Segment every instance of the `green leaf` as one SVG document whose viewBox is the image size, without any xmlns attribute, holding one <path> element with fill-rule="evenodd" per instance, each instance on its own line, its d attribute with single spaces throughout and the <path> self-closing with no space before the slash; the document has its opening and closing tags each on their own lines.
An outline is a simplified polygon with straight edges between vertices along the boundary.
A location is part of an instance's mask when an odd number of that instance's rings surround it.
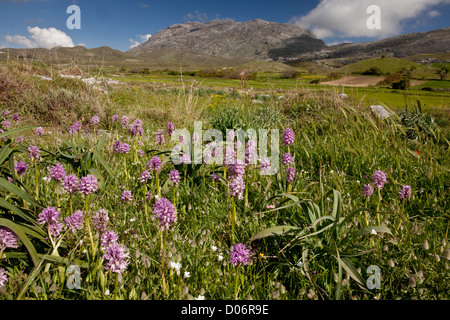
<svg viewBox="0 0 450 320">
<path fill-rule="evenodd" d="M 389 228 L 382 226 L 371 226 L 355 231 L 352 235 L 352 237 L 357 237 L 372 233 L 372 230 L 374 230 L 378 233 L 388 233 L 392 235 L 392 234 Z"/>
<path fill-rule="evenodd" d="M 5 162 L 12 150 L 13 149 L 9 148 L 10 144 L 9 142 L 8 144 L 4 145 L 0 151 L 0 165 L 1 165 Z"/>
<path fill-rule="evenodd" d="M 100 163 L 109 174 L 111 178 L 117 180 L 117 176 L 115 175 L 105 160 L 98 152 L 94 151 L 93 152 L 94 156 Z"/>
<path fill-rule="evenodd" d="M 284 235 L 296 230 L 300 230 L 300 228 L 286 225 L 287 226 L 279 226 L 271 227 L 260 232 L 255 235 L 248 240 L 249 242 L 266 237 L 277 235 Z"/>
<path fill-rule="evenodd" d="M 11 130 L 5 132 L 0 134 L 0 138 L 2 138 L 10 135 L 16 133 L 24 131 L 35 128 L 40 127 L 37 125 L 33 125 L 35 126 L 30 126 L 22 127 Z"/>
<path fill-rule="evenodd" d="M 7 190 L 15 194 L 32 205 L 41 208 L 43 208 L 43 206 L 34 200 L 29 194 L 25 192 L 14 184 L 11 183 L 7 180 L 3 178 L 0 178 L 0 185 Z"/>
<path fill-rule="evenodd" d="M 16 206 L 10 203 L 4 199 L 2 198 L 0 198 L 0 207 L 2 207 L 8 210 L 10 210 L 25 220 L 37 226 L 38 224 L 33 216 L 24 212 Z"/>
<path fill-rule="evenodd" d="M 343 258 L 345 257 L 340 258 L 338 257 L 339 262 L 349 275 L 352 278 L 362 287 L 365 288 L 365 282 L 361 275 L 358 272 L 354 266 L 348 258 Z"/>
<path fill-rule="evenodd" d="M 12 230 L 22 242 L 25 246 L 35 266 L 37 266 L 39 262 L 39 258 L 36 250 L 31 242 L 26 235 L 22 228 L 17 224 L 11 221 L 6 219 L 0 218 L 0 225 L 8 228 Z"/>
</svg>

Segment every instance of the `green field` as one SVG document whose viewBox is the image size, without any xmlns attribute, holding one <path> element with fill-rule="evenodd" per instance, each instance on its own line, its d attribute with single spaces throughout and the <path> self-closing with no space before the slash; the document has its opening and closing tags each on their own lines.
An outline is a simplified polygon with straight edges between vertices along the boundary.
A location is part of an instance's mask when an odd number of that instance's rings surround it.
<svg viewBox="0 0 450 320">
<path fill-rule="evenodd" d="M 448 240 L 450 221 L 450 121 L 449 92 L 410 89 L 405 92 L 379 87 L 336 87 L 309 83 L 314 78 L 327 78 L 326 74 L 304 74 L 298 79 L 281 79 L 278 72 L 261 72 L 256 79 L 247 81 L 162 74 L 138 74 L 105 69 L 103 76 L 117 80 L 119 84 L 87 83 L 77 79 L 58 76 L 60 69 L 14 61 L 0 67 L 0 300 L 398 300 L 448 300 L 450 289 L 450 248 Z M 369 107 L 373 103 L 386 105 L 391 111 L 389 118 L 384 120 L 372 113 Z M 248 133 L 242 140 L 217 148 L 225 137 L 231 137 L 229 130 Z M 422 85 L 448 88 L 448 81 L 431 80 Z M 176 147 L 183 154 L 181 164 L 171 157 Z M 215 145 L 207 138 L 208 129 L 215 129 Z M 343 90 L 350 96 L 346 100 L 337 95 Z M 193 162 L 200 153 L 205 161 Z M 53 76 L 50 81 L 35 75 Z M 239 159 L 240 150 L 248 156 Z"/>
</svg>

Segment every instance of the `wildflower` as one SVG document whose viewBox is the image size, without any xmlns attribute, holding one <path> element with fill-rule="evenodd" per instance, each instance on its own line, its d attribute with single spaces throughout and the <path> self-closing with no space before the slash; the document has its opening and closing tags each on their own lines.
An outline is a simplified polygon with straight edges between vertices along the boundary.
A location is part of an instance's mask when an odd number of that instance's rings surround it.
<svg viewBox="0 0 450 320">
<path fill-rule="evenodd" d="M 221 261 L 224 259 L 223 255 L 221 254 L 218 255 L 218 260 Z"/>
<path fill-rule="evenodd" d="M 373 185 L 379 190 L 383 189 L 384 185 L 387 181 L 387 179 L 386 174 L 382 171 L 375 171 L 373 174 L 372 178 L 373 182 Z"/>
<path fill-rule="evenodd" d="M 190 155 L 186 153 L 184 153 L 181 157 L 180 159 L 181 163 L 188 164 L 192 163 L 191 162 Z"/>
<path fill-rule="evenodd" d="M 0 227 L 0 251 L 2 251 L 6 249 L 7 248 L 18 248 L 18 243 L 19 239 L 18 238 L 14 232 L 8 228 L 4 227 Z"/>
<path fill-rule="evenodd" d="M 36 132 L 35 130 L 36 135 L 40 136 L 44 135 L 44 129 L 41 127 L 36 128 Z"/>
<path fill-rule="evenodd" d="M 238 243 L 231 247 L 231 249 L 229 253 L 230 258 L 229 263 L 231 263 L 237 266 L 244 264 L 248 264 L 250 261 L 251 250 L 248 247 L 241 243 Z"/>
<path fill-rule="evenodd" d="M 111 272 L 120 274 L 123 273 L 128 266 L 129 263 L 127 259 L 129 258 L 129 253 L 127 250 L 126 246 L 118 243 L 114 243 L 109 246 L 106 249 L 103 257 L 106 262 L 105 267 L 106 270 L 110 270 Z"/>
<path fill-rule="evenodd" d="M 66 174 L 65 169 L 63 165 L 59 163 L 55 164 L 57 165 L 51 167 L 49 173 L 49 177 L 54 180 L 58 182 L 62 180 L 65 176 Z"/>
<path fill-rule="evenodd" d="M 123 143 L 123 145 L 122 143 L 119 149 L 119 152 L 124 154 L 128 154 L 130 151 L 130 147 L 127 143 Z"/>
<path fill-rule="evenodd" d="M 245 164 L 241 161 L 238 158 L 235 163 L 233 163 L 229 164 L 230 176 L 231 180 L 232 179 L 238 176 L 243 176 L 245 173 Z"/>
<path fill-rule="evenodd" d="M 1 138 L 2 141 L 6 141 L 7 137 L 5 136 Z M 0 129 L 0 134 L 5 132 L 4 131 L 3 129 Z"/>
<path fill-rule="evenodd" d="M 231 181 L 229 185 L 229 195 L 236 197 L 240 200 L 243 200 L 243 193 L 245 189 L 245 184 L 243 176 L 239 175 L 234 178 Z"/>
<path fill-rule="evenodd" d="M 182 134 L 179 138 L 179 140 L 182 144 L 183 143 L 185 142 L 184 137 Z"/>
<path fill-rule="evenodd" d="M 236 154 L 236 153 L 233 147 L 227 146 L 226 145 L 225 151 L 225 155 L 223 159 L 223 166 L 226 166 L 235 162 Z M 231 130 L 230 132 L 232 132 Z"/>
<path fill-rule="evenodd" d="M 4 268 L 0 268 L 0 288 L 4 286 L 8 280 L 8 276 L 6 270 Z"/>
<path fill-rule="evenodd" d="M 76 210 L 71 216 L 64 219 L 64 221 L 67 227 L 68 227 L 73 231 L 71 232 L 75 232 L 75 230 L 81 230 L 83 226 L 84 217 L 83 212 L 82 210 Z"/>
<path fill-rule="evenodd" d="M 217 251 L 218 248 L 216 248 L 218 247 L 213 245 L 211 248 L 211 249 L 213 252 Z"/>
<path fill-rule="evenodd" d="M 166 133 L 169 137 L 170 136 L 173 134 L 175 128 L 173 123 L 172 122 L 168 122 L 167 125 L 166 129 Z"/>
<path fill-rule="evenodd" d="M 144 157 L 144 152 L 141 148 L 138 152 L 138 155 L 142 157 L 143 155 Z"/>
<path fill-rule="evenodd" d="M 127 128 L 129 123 L 129 118 L 126 116 L 122 116 L 121 120 L 121 124 L 123 128 Z"/>
<path fill-rule="evenodd" d="M 205 300 L 205 296 L 201 295 L 200 295 L 196 298 L 194 299 L 196 300 Z"/>
<path fill-rule="evenodd" d="M 184 278 L 190 278 L 190 272 L 186 271 L 184 273 Z"/>
<path fill-rule="evenodd" d="M 412 193 L 412 191 L 411 186 L 407 185 L 404 185 L 401 190 L 400 189 L 399 196 L 400 200 L 406 201 L 411 197 Z"/>
<path fill-rule="evenodd" d="M 371 196 L 374 190 L 372 186 L 369 184 L 365 184 L 362 189 L 362 194 L 364 197 L 368 197 Z"/>
<path fill-rule="evenodd" d="M 256 148 L 256 143 L 254 140 L 250 139 L 247 143 L 247 147 L 245 151 L 245 163 L 248 165 L 252 164 L 256 164 L 256 162 L 258 158 Z"/>
<path fill-rule="evenodd" d="M 95 125 L 99 124 L 100 120 L 99 122 L 99 117 L 95 115 L 91 118 L 91 124 Z"/>
<path fill-rule="evenodd" d="M 155 140 L 157 144 L 164 144 L 165 142 L 164 136 L 163 134 L 163 130 L 161 129 L 159 129 L 156 134 L 156 136 Z"/>
<path fill-rule="evenodd" d="M 162 230 L 165 230 L 169 228 L 172 223 L 176 222 L 177 218 L 176 211 L 174 205 L 167 199 L 163 197 L 159 199 L 158 199 L 154 205 L 153 206 L 153 212 L 159 220 L 159 224 Z"/>
<path fill-rule="evenodd" d="M 270 172 L 271 166 L 270 159 L 266 158 L 264 158 L 260 161 L 261 163 L 261 174 L 266 175 Z"/>
<path fill-rule="evenodd" d="M 180 175 L 178 170 L 174 169 L 175 170 L 171 170 L 169 174 L 169 178 L 172 182 L 173 183 L 175 184 L 173 185 L 177 185 L 179 183 L 180 179 Z"/>
<path fill-rule="evenodd" d="M 41 224 L 47 224 L 48 229 L 50 234 L 55 237 L 59 235 L 63 228 L 63 226 L 60 222 L 60 215 L 61 213 L 54 207 L 46 207 L 40 214 L 37 219 L 37 222 Z"/>
<path fill-rule="evenodd" d="M 112 117 L 112 121 L 117 123 L 119 119 L 119 116 L 116 114 L 115 113 Z"/>
<path fill-rule="evenodd" d="M 21 161 L 17 163 L 14 169 L 15 169 L 18 175 L 21 176 L 26 173 L 27 169 L 27 166 L 25 162 L 23 161 Z"/>
<path fill-rule="evenodd" d="M 2 122 L 2 126 L 6 129 L 10 128 L 11 127 L 11 123 L 9 121 L 5 120 Z"/>
<path fill-rule="evenodd" d="M 152 177 L 149 171 L 148 170 L 144 170 L 141 175 L 140 174 L 139 181 L 142 183 L 146 183 L 149 179 L 153 178 Z"/>
<path fill-rule="evenodd" d="M 199 139 L 199 137 L 198 133 L 194 132 L 196 133 L 193 133 L 192 137 L 192 141 L 193 143 L 197 143 Z"/>
<path fill-rule="evenodd" d="M 213 175 L 212 173 L 211 179 L 216 182 L 219 181 L 220 178 L 218 174 L 214 173 Z"/>
<path fill-rule="evenodd" d="M 100 243 L 103 249 L 105 249 L 111 245 L 117 243 L 118 239 L 117 233 L 115 231 L 107 230 L 101 235 L 100 239 Z"/>
<path fill-rule="evenodd" d="M 180 274 L 180 270 L 182 266 L 183 265 L 179 262 L 175 262 L 171 261 L 169 264 L 169 268 L 171 269 L 175 269 L 177 273 L 178 276 Z"/>
<path fill-rule="evenodd" d="M 81 123 L 78 121 L 76 121 L 69 129 L 69 134 L 72 135 L 76 135 L 81 128 Z"/>
<path fill-rule="evenodd" d="M 142 122 L 140 119 L 136 119 L 130 126 L 128 130 L 128 131 L 131 135 L 132 136 L 141 136 L 144 134 L 144 130 L 142 126 Z"/>
<path fill-rule="evenodd" d="M 372 229 L 371 232 L 372 235 L 377 235 L 378 234 L 376 230 L 374 229 Z"/>
<path fill-rule="evenodd" d="M 7 110 L 3 110 L 0 116 L 1 117 L 5 117 L 11 112 Z"/>
<path fill-rule="evenodd" d="M 131 201 L 133 197 L 131 191 L 129 190 L 124 190 L 121 196 L 121 201 L 126 204 L 130 202 Z"/>
<path fill-rule="evenodd" d="M 20 115 L 17 113 L 15 113 L 13 114 L 11 119 L 16 122 L 20 121 Z"/>
<path fill-rule="evenodd" d="M 63 186 L 64 190 L 70 194 L 74 194 L 78 189 L 79 180 L 75 175 L 71 174 L 64 177 Z"/>
<path fill-rule="evenodd" d="M 285 165 L 289 165 L 293 163 L 293 158 L 291 154 L 290 153 L 286 153 L 283 155 L 282 164 Z"/>
<path fill-rule="evenodd" d="M 288 167 L 286 170 L 286 180 L 288 183 L 292 183 L 294 181 L 295 177 L 296 171 L 294 167 Z"/>
<path fill-rule="evenodd" d="M 20 136 L 16 138 L 16 142 L 19 144 L 23 142 L 24 138 L 21 136 Z"/>
<path fill-rule="evenodd" d="M 162 168 L 162 163 L 161 159 L 157 156 L 153 156 L 147 164 L 150 171 L 154 171 L 159 172 Z"/>
<path fill-rule="evenodd" d="M 122 144 L 120 140 L 116 141 L 113 145 L 113 152 L 117 154 L 118 153 L 120 153 L 121 148 L 121 144 Z"/>
<path fill-rule="evenodd" d="M 95 213 L 95 215 L 92 220 L 94 227 L 95 230 L 101 232 L 99 233 L 104 233 L 106 230 L 107 224 L 109 220 L 108 214 L 105 209 L 101 209 Z"/>
<path fill-rule="evenodd" d="M 284 132 L 283 136 L 283 140 L 284 146 L 288 146 L 295 142 L 295 135 L 292 129 L 291 128 L 287 128 Z"/>
<path fill-rule="evenodd" d="M 98 183 L 97 178 L 92 174 L 90 174 L 85 177 L 81 178 L 79 185 L 79 191 L 85 195 L 88 195 L 98 190 Z"/>
</svg>

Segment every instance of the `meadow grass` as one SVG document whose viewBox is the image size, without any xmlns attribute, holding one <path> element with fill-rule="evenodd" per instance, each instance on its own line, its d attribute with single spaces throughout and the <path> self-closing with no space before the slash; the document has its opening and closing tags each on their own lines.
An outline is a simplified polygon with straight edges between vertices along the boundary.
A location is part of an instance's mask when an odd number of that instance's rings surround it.
<svg viewBox="0 0 450 320">
<path fill-rule="evenodd" d="M 56 78 L 51 81 L 36 79 L 26 68 L 2 69 L 4 82 L 1 109 L 11 111 L 1 117 L 12 124 L 0 136 L 0 155 L 1 181 L 0 224 L 14 231 L 19 240 L 17 248 L 5 247 L 0 263 L 9 278 L 0 289 L 2 299 L 216 299 L 312 300 L 317 299 L 435 299 L 448 299 L 450 249 L 448 245 L 450 173 L 448 127 L 430 125 L 424 113 L 412 108 L 405 118 L 393 111 L 389 120 L 381 120 L 371 113 L 368 101 L 358 95 L 356 99 L 340 99 L 333 89 L 314 90 L 304 87 L 280 93 L 270 89 L 262 104 L 254 104 L 250 95 L 229 92 L 217 84 L 217 89 L 186 87 L 155 88 L 144 81 L 105 86 L 98 90 L 75 79 Z M 245 197 L 231 197 L 230 166 L 203 164 L 173 164 L 167 152 L 176 144 L 166 133 L 167 122 L 193 133 L 194 121 L 203 121 L 205 129 L 278 129 L 280 133 L 280 169 L 275 175 L 261 175 L 259 161 L 245 168 Z M 39 223 L 38 218 L 46 207 L 58 207 L 64 219 L 78 209 L 85 213 L 81 230 L 63 231 L 53 238 L 47 224 Z M 92 174 L 98 179 L 98 189 L 88 195 L 78 191 L 71 195 L 50 176 L 49 169 L 57 163 L 63 164 L 67 174 L 74 174 L 79 178 Z M 127 263 L 111 268 L 107 253 L 112 248 L 100 243 L 102 231 L 96 230 L 95 216 L 102 208 L 108 213 L 107 230 L 117 233 L 117 245 L 125 245 Z M 175 207 L 177 220 L 164 232 L 155 213 L 157 200 L 166 197 Z M 240 265 L 230 263 L 229 251 L 235 243 L 244 243 L 253 251 L 249 263 Z M 372 183 L 372 175 L 379 169 L 388 176 L 384 188 L 363 197 L 362 186 Z M 369 289 L 366 281 L 372 277 L 368 269 L 373 264 L 380 269 L 379 287 Z M 72 264 L 80 267 L 80 287 L 68 286 L 74 278 L 67 272 Z M 130 125 L 137 119 L 142 120 L 142 135 L 130 135 Z M 294 131 L 295 141 L 287 146 L 283 144 L 283 133 L 288 127 Z M 157 155 L 162 161 L 161 169 L 153 172 L 147 163 Z M 41 158 L 37 161 L 30 160 L 28 146 L 39 147 Z M 412 196 L 402 201 L 399 192 L 405 184 L 411 186 Z M 286 181 L 287 166 L 296 168 L 295 180 Z M 282 165 L 281 158 L 288 151 L 293 157 L 293 164 Z M 114 150 L 118 140 L 130 147 L 128 153 Z M 15 168 L 22 159 L 29 167 L 21 176 Z M 175 184 L 170 178 L 170 170 L 179 170 L 180 180 Z M 77 120 L 82 129 L 71 135 L 68 130 Z M 150 170 L 152 178 L 143 183 L 140 178 L 144 170 Z M 30 125 L 45 127 L 45 134 L 40 137 Z M 162 144 L 156 142 L 158 128 L 162 130 L 165 140 Z M 132 198 L 129 202 L 122 197 L 125 190 L 131 191 Z M 100 116 L 100 124 L 90 123 L 94 115 Z M 122 116 L 128 116 L 129 124 L 121 126 Z M 21 120 L 13 121 L 11 117 L 17 111 Z M 63 235 L 58 246 L 54 240 Z M 215 172 L 219 180 L 210 179 Z"/>
</svg>

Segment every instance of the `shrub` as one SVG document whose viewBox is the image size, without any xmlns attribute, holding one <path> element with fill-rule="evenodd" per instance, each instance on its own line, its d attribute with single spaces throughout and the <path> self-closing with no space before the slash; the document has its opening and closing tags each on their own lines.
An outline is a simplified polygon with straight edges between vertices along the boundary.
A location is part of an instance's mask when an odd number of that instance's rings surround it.
<svg viewBox="0 0 450 320">
<path fill-rule="evenodd" d="M 363 72 L 362 71 L 362 75 L 381 75 L 383 74 L 380 68 L 378 67 L 370 67 L 370 68 Z"/>
<path fill-rule="evenodd" d="M 288 69 L 290 70 L 286 70 L 280 74 L 282 79 L 287 79 L 296 78 L 300 76 L 300 73 L 294 69 Z"/>
</svg>

